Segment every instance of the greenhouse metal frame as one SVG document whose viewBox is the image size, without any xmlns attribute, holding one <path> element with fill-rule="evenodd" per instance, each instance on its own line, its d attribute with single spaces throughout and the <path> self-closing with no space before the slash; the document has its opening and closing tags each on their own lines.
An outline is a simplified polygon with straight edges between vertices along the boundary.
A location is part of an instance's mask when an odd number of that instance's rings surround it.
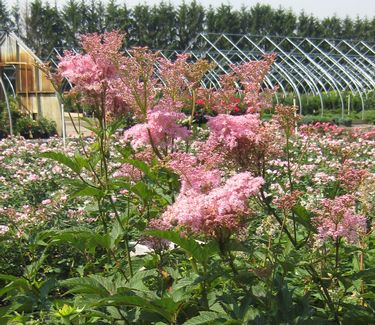
<svg viewBox="0 0 375 325">
<path fill-rule="evenodd" d="M 263 87 L 279 90 L 275 93 L 277 104 L 280 100 L 280 96 L 285 97 L 292 92 L 301 114 L 303 114 L 302 94 L 318 96 L 320 101 L 320 109 L 322 116 L 325 108 L 323 98 L 324 94 L 334 93 L 339 97 L 342 115 L 344 115 L 345 107 L 344 94 L 349 91 L 354 95 L 358 95 L 360 99 L 362 115 L 365 109 L 365 103 L 368 93 L 375 90 L 375 45 L 369 42 L 339 39 L 307 38 L 268 36 L 261 36 L 245 34 L 201 33 L 194 39 L 189 47 L 182 52 L 190 53 L 193 59 L 205 58 L 215 63 L 216 67 L 208 72 L 202 82 L 203 87 L 210 87 L 221 88 L 219 74 L 230 73 L 232 65 L 253 60 L 261 60 L 266 54 L 277 53 L 276 60 L 265 79 Z M 54 49 L 49 59 L 56 66 L 61 56 L 60 49 Z M 173 59 L 179 51 L 161 51 L 161 56 Z M 124 51 L 129 55 L 129 51 Z"/>
<path fill-rule="evenodd" d="M 308 94 L 319 96 L 320 100 L 321 111 L 323 115 L 324 108 L 323 93 L 334 92 L 340 97 L 342 115 L 345 109 L 343 93 L 349 91 L 360 97 L 362 113 L 365 108 L 365 101 L 369 92 L 375 90 L 375 45 L 368 42 L 338 39 L 303 38 L 291 37 L 261 36 L 233 34 L 200 33 L 185 51 L 192 54 L 196 58 L 205 58 L 214 61 L 217 66 L 208 73 L 204 81 L 205 87 L 220 87 L 218 75 L 222 73 L 230 73 L 232 65 L 251 60 L 261 60 L 265 54 L 277 53 L 276 59 L 263 85 L 274 90 L 276 86 L 285 97 L 289 92 L 293 92 L 298 102 L 301 114 L 303 112 L 301 94 Z"/>
</svg>

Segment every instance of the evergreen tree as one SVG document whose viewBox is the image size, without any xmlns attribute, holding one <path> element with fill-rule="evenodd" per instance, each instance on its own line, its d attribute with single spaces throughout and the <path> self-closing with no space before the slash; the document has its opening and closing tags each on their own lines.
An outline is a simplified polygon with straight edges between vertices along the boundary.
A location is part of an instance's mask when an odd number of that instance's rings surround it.
<svg viewBox="0 0 375 325">
<path fill-rule="evenodd" d="M 148 29 L 153 32 L 152 43 L 152 47 L 156 49 L 176 49 L 176 21 L 176 13 L 174 7 L 170 3 L 168 4 L 162 1 L 158 6 L 154 6 L 152 10 L 152 27 Z"/>
<path fill-rule="evenodd" d="M 14 23 L 14 27 L 13 29 L 17 36 L 21 36 L 21 30 L 22 32 L 21 23 L 21 17 L 20 10 L 19 1 L 17 0 L 15 4 L 13 5 L 11 9 L 11 13 L 12 19 Z"/>
<path fill-rule="evenodd" d="M 90 32 L 89 31 L 89 25 L 88 27 L 89 21 L 88 23 L 89 17 L 89 10 L 88 5 L 87 5 L 85 0 L 81 0 L 80 4 L 79 5 L 79 10 L 81 21 L 79 33 L 81 34 Z"/>
<path fill-rule="evenodd" d="M 60 47 L 63 45 L 61 36 L 63 33 L 63 22 L 58 11 L 57 7 L 51 7 L 47 2 L 44 6 L 41 0 L 34 0 L 26 12 L 27 14 L 25 18 L 26 26 L 26 42 L 34 51 L 36 55 L 42 58 L 46 58 L 51 52 L 54 47 Z"/>
<path fill-rule="evenodd" d="M 78 48 L 78 37 L 79 33 L 82 29 L 82 18 L 80 10 L 80 4 L 75 0 L 69 0 L 67 4 L 63 7 L 62 12 L 62 18 L 64 22 L 63 28 L 64 26 L 63 38 L 64 46 L 69 47 Z"/>
<path fill-rule="evenodd" d="M 251 34 L 260 35 L 270 35 L 272 28 L 272 23 L 274 20 L 274 12 L 271 6 L 269 5 L 262 5 L 258 3 L 250 9 L 252 19 L 251 30 Z"/>
<path fill-rule="evenodd" d="M 121 6 L 114 0 L 67 0 L 61 9 L 48 4 L 47 0 L 30 0 L 30 4 L 26 1 L 26 9 L 24 15 L 20 14 L 19 1 L 9 10 L 4 0 L 0 0 L 0 29 L 12 30 L 22 37 L 29 46 L 35 50 L 38 55 L 45 55 L 54 46 L 61 46 L 67 48 L 77 48 L 79 35 L 83 33 L 109 31 L 115 29 L 119 29 L 127 34 L 125 42 L 127 47 L 136 46 L 147 46 L 157 49 L 186 49 L 199 33 L 204 32 L 264 35 L 337 38 L 352 39 L 359 39 L 371 41 L 375 40 L 375 18 L 370 19 L 357 17 L 355 20 L 348 17 L 340 19 L 336 16 L 330 17 L 320 20 L 314 16 L 301 12 L 297 17 L 292 11 L 281 8 L 275 9 L 268 5 L 257 4 L 249 8 L 242 6 L 240 10 L 235 10 L 229 5 L 223 4 L 216 8 L 209 6 L 207 10 L 195 0 L 188 2 L 183 2 L 177 7 L 172 6 L 169 2 L 162 2 L 151 7 L 146 4 L 139 4 L 130 10 L 124 2 Z M 221 46 L 226 46 L 224 41 L 216 45 Z"/>
<path fill-rule="evenodd" d="M 0 30 L 11 30 L 14 26 L 14 25 L 10 17 L 10 15 L 6 5 L 4 2 L 5 1 L 0 0 Z"/>
<path fill-rule="evenodd" d="M 98 3 L 94 0 L 91 0 L 91 2 L 89 6 L 87 6 L 87 15 L 85 16 L 85 20 L 86 32 L 90 33 L 97 32 L 101 32 L 102 26 L 104 29 L 104 22 L 101 17 L 102 17 L 102 13 L 99 10 L 99 6 L 103 7 L 103 6 L 102 2 Z"/>
<path fill-rule="evenodd" d="M 152 39 L 150 39 L 150 33 L 149 26 L 152 20 L 151 11 L 149 6 L 145 4 L 139 4 L 134 7 L 132 16 L 133 28 L 132 28 L 129 41 L 130 45 L 145 46 L 152 46 Z"/>
<path fill-rule="evenodd" d="M 183 49 L 187 47 L 191 36 L 189 33 L 188 16 L 188 5 L 187 5 L 184 0 L 181 5 L 179 7 L 177 13 L 177 33 L 178 49 Z"/>
<path fill-rule="evenodd" d="M 375 39 L 375 18 L 374 16 L 372 20 L 371 20 L 369 32 L 369 40 L 370 40 L 374 41 Z"/>
<path fill-rule="evenodd" d="M 238 14 L 239 22 L 239 30 L 241 34 L 247 34 L 251 33 L 251 29 L 252 19 L 251 14 L 247 7 L 243 6 L 242 6 Z"/>
<path fill-rule="evenodd" d="M 345 39 L 352 39 L 354 35 L 353 34 L 354 25 L 352 19 L 349 18 L 351 17 L 346 16 L 344 20 L 342 22 L 342 30 L 341 37 Z"/>
<path fill-rule="evenodd" d="M 296 32 L 297 36 L 302 37 L 319 37 L 320 32 L 319 21 L 313 16 L 311 15 L 307 16 L 303 10 L 298 17 Z"/>
<path fill-rule="evenodd" d="M 357 39 L 371 40 L 369 41 L 373 42 L 374 40 L 374 35 L 375 34 L 371 33 L 371 23 L 369 19 L 367 18 L 366 18 L 362 20 L 362 31 L 357 37 Z"/>
<path fill-rule="evenodd" d="M 125 33 L 126 33 L 127 36 L 125 40 L 125 46 L 128 47 L 129 45 L 129 38 L 131 34 L 134 27 L 133 28 L 132 14 L 132 10 L 127 7 L 125 3 L 120 9 L 120 17 L 119 24 L 118 28 Z"/>
<path fill-rule="evenodd" d="M 324 19 L 321 21 L 321 25 L 323 33 L 321 36 L 323 37 L 330 38 L 338 38 L 340 37 L 342 33 L 341 21 L 335 14 L 333 17 L 329 17 Z"/>
<path fill-rule="evenodd" d="M 194 0 L 188 5 L 184 1 L 178 9 L 177 16 L 177 36 L 178 42 L 177 48 L 181 50 L 185 49 L 194 38 L 200 33 L 204 31 L 205 16 L 205 12 L 203 6 L 199 4 Z"/>
<path fill-rule="evenodd" d="M 104 3 L 100 0 L 94 6 L 96 13 L 97 21 L 96 32 L 103 33 L 104 33 L 105 29 L 105 8 Z"/>
<path fill-rule="evenodd" d="M 42 41 L 41 57 L 44 58 L 50 54 L 54 47 L 58 47 L 59 48 L 63 46 L 63 41 L 61 36 L 64 34 L 64 24 L 59 12 L 56 6 L 51 7 L 48 2 L 47 2 L 42 12 L 44 17 L 42 27 L 43 33 L 42 37 Z"/>
<path fill-rule="evenodd" d="M 230 5 L 226 5 L 222 4 L 222 5 L 218 7 L 216 11 L 215 24 L 215 30 L 213 31 L 220 33 L 222 32 L 227 33 L 238 34 L 240 31 L 240 24 L 239 16 L 238 12 L 233 10 L 233 9 Z"/>
<path fill-rule="evenodd" d="M 295 15 L 290 11 L 292 10 L 286 10 L 280 7 L 273 13 L 273 17 L 271 29 L 271 33 L 272 35 L 283 36 L 294 36 L 297 29 L 297 19 Z"/>
<path fill-rule="evenodd" d="M 216 27 L 216 16 L 214 8 L 210 5 L 207 11 L 206 12 L 206 26 L 205 31 L 209 33 L 211 32 L 215 32 Z"/>
<path fill-rule="evenodd" d="M 42 41 L 44 13 L 42 1 L 38 0 L 34 0 L 27 9 L 25 14 L 26 34 L 26 39 L 27 43 L 35 52 L 37 56 L 40 56 L 42 52 L 42 46 L 43 40 Z"/>
<path fill-rule="evenodd" d="M 105 16 L 105 28 L 108 32 L 109 31 L 116 29 L 120 29 L 121 21 L 122 14 L 121 9 L 117 4 L 115 0 L 110 0 L 108 3 L 106 8 L 104 18 Z"/>
</svg>

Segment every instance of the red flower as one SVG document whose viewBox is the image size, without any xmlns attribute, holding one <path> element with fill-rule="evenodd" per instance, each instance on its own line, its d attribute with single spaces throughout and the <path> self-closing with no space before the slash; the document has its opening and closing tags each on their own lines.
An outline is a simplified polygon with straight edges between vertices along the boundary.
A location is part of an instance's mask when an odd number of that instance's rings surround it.
<svg viewBox="0 0 375 325">
<path fill-rule="evenodd" d="M 239 98 L 232 96 L 231 98 L 230 96 L 230 101 L 233 103 L 239 103 L 240 102 L 240 98 Z"/>
<path fill-rule="evenodd" d="M 198 99 L 196 102 L 197 105 L 204 106 L 205 104 L 205 103 L 204 99 Z"/>
</svg>

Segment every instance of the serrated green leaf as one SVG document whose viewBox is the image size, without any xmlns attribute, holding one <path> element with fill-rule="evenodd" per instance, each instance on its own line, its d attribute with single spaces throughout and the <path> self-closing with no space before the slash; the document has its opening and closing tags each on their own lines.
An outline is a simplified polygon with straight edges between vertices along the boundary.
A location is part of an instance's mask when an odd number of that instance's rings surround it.
<svg viewBox="0 0 375 325">
<path fill-rule="evenodd" d="M 364 281 L 374 281 L 375 277 L 375 268 L 370 268 L 372 269 L 369 269 L 357 272 L 344 278 L 348 278 L 353 281 L 360 279 Z"/>
<path fill-rule="evenodd" d="M 0 290 L 0 296 L 2 296 L 8 292 L 13 290 L 22 288 L 24 289 L 28 289 L 29 287 L 29 283 L 26 279 L 22 278 L 19 278 L 15 276 L 10 275 L 0 274 L 0 280 L 9 281 L 9 283 L 2 288 Z"/>
<path fill-rule="evenodd" d="M 42 283 L 39 290 L 40 292 L 40 297 L 42 298 L 46 298 L 51 290 L 57 286 L 58 282 L 54 278 L 50 278 L 46 280 L 42 282 Z"/>
<path fill-rule="evenodd" d="M 66 166 L 76 173 L 79 174 L 81 170 L 81 168 L 78 163 L 74 161 L 69 157 L 63 153 L 61 152 L 45 152 L 40 154 L 41 157 L 51 159 L 56 161 Z"/>
<path fill-rule="evenodd" d="M 110 293 L 97 278 L 93 277 L 76 277 L 78 278 L 73 278 L 60 281 L 60 285 L 65 286 L 69 288 L 68 293 L 83 294 L 97 295 L 99 297 L 106 297 L 110 295 Z"/>
<path fill-rule="evenodd" d="M 121 225 L 117 219 L 113 224 L 110 235 L 110 239 L 111 243 L 110 245 L 111 249 L 114 249 L 116 247 L 123 237 L 124 233 L 123 227 Z"/>
<path fill-rule="evenodd" d="M 142 182 L 138 182 L 133 186 L 131 187 L 131 191 L 135 194 L 142 200 L 146 202 L 150 200 L 155 194 L 155 192 L 150 188 L 149 188 L 147 184 L 141 181 Z"/>
<path fill-rule="evenodd" d="M 82 251 L 87 250 L 93 252 L 96 248 L 96 247 L 100 246 L 107 249 L 110 248 L 111 242 L 110 236 L 108 234 L 102 235 L 94 232 L 90 230 L 77 228 L 78 229 L 72 228 L 71 229 L 63 230 L 55 233 L 54 237 L 52 239 L 52 243 L 60 243 L 62 242 L 67 243 L 78 249 Z"/>
<path fill-rule="evenodd" d="M 157 304 L 159 301 L 155 299 L 149 300 L 145 298 L 138 296 L 134 295 L 130 296 L 120 295 L 116 295 L 107 298 L 101 299 L 94 305 L 99 306 L 132 306 L 137 307 L 159 314 L 167 320 L 172 321 L 173 316 L 164 308 Z"/>
<path fill-rule="evenodd" d="M 192 274 L 179 280 L 174 283 L 172 288 L 174 292 L 175 291 L 186 287 L 192 287 L 190 286 L 200 283 L 198 282 L 201 282 L 196 280 L 201 279 L 199 276 L 193 273 Z"/>
<path fill-rule="evenodd" d="M 311 214 L 301 205 L 297 205 L 293 207 L 292 210 L 295 214 L 297 222 L 298 222 L 304 226 L 309 230 L 314 232 L 317 230 L 313 226 L 311 222 Z"/>
<path fill-rule="evenodd" d="M 83 156 L 78 153 L 76 153 L 73 158 L 74 160 L 82 170 L 84 168 L 89 170 L 90 168 L 89 160 L 85 157 Z"/>
<path fill-rule="evenodd" d="M 161 238 L 166 239 L 176 244 L 186 251 L 189 255 L 195 259 L 200 262 L 205 263 L 210 255 L 209 256 L 210 251 L 205 252 L 201 245 L 194 240 L 186 237 L 182 237 L 180 233 L 171 230 L 165 231 L 167 230 L 149 230 L 144 233 L 147 235 L 153 236 Z"/>
<path fill-rule="evenodd" d="M 70 198 L 83 197 L 102 197 L 104 194 L 102 190 L 96 187 L 83 183 L 81 187 L 77 189 L 72 193 Z"/>
<path fill-rule="evenodd" d="M 158 276 L 158 272 L 154 269 L 150 270 L 141 270 L 137 271 L 127 284 L 128 287 L 134 289 L 134 290 L 145 291 L 149 291 L 149 290 L 145 285 L 143 281 L 146 277 L 152 277 L 150 276 L 156 277 Z"/>
<path fill-rule="evenodd" d="M 188 320 L 183 324 L 186 325 L 195 325 L 214 324 L 223 324 L 224 322 L 229 320 L 227 315 L 215 312 L 209 311 L 201 311 L 199 315 L 192 318 Z"/>
</svg>

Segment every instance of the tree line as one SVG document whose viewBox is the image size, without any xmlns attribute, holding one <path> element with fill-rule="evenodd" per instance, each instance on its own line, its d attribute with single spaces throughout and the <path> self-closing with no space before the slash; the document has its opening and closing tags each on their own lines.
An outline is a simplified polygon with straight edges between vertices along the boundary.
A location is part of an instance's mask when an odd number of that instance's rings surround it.
<svg viewBox="0 0 375 325">
<path fill-rule="evenodd" d="M 168 2 L 161 2 L 157 5 L 139 4 L 133 7 L 129 7 L 124 3 L 113 0 L 106 2 L 99 0 L 84 1 L 69 0 L 62 7 L 58 7 L 56 0 L 54 5 L 38 0 L 32 0 L 21 6 L 19 2 L 9 8 L 4 1 L 0 0 L 0 29 L 12 30 L 17 34 L 42 58 L 48 56 L 54 47 L 61 47 L 65 48 L 78 47 L 79 34 L 90 32 L 101 32 L 119 29 L 127 34 L 127 46 L 147 46 L 153 49 L 172 49 L 183 50 L 189 45 L 197 34 L 203 32 L 288 36 L 341 38 L 348 39 L 357 39 L 374 42 L 375 38 L 375 16 L 369 19 L 358 17 L 354 19 L 347 17 L 342 19 L 336 16 L 319 19 L 313 15 L 302 12 L 296 14 L 290 10 L 281 7 L 274 9 L 270 5 L 258 4 L 236 10 L 228 4 L 222 4 L 215 8 L 211 6 L 206 8 L 194 0 L 188 3 L 184 2 L 178 6 L 174 6 Z"/>
</svg>

